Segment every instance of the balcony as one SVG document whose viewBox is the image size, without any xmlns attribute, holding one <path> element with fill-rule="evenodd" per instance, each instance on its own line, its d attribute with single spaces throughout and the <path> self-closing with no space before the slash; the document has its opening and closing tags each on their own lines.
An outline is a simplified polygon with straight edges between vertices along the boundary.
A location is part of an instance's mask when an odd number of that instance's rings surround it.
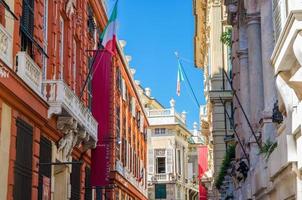
<svg viewBox="0 0 302 200">
<path fill-rule="evenodd" d="M 26 52 L 18 52 L 16 56 L 16 72 L 19 77 L 37 94 L 42 97 L 41 89 L 42 83 L 42 72 L 40 68 L 39 67 Z"/>
<path fill-rule="evenodd" d="M 12 68 L 12 37 L 4 27 L 0 24 L 0 60 L 2 60 L 8 67 Z"/>
<path fill-rule="evenodd" d="M 98 124 L 92 115 L 90 111 L 79 99 L 75 94 L 64 81 L 60 80 L 48 80 L 43 82 L 43 92 L 47 101 L 50 106 L 48 113 L 49 117 L 53 115 L 63 116 L 67 116 L 71 117 L 75 119 L 80 129 L 82 129 L 88 133 L 94 141 L 97 141 L 97 132 Z"/>
<path fill-rule="evenodd" d="M 151 182 L 157 183 L 164 182 L 175 182 L 176 180 L 176 176 L 171 173 L 157 173 L 152 175 L 151 176 Z M 150 181 L 149 179 L 148 181 Z"/>
<path fill-rule="evenodd" d="M 176 124 L 180 124 L 184 126 L 185 126 L 186 121 L 185 120 L 185 116 L 182 116 L 176 112 L 174 112 L 176 111 L 172 108 L 168 109 L 161 109 L 149 110 L 147 111 L 147 115 L 150 125 L 163 125 Z"/>
</svg>

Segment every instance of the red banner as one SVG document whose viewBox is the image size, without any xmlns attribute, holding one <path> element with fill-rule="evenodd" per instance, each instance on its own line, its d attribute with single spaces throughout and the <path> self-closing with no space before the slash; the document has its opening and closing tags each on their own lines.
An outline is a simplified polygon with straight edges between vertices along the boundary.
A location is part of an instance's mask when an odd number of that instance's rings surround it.
<svg viewBox="0 0 302 200">
<path fill-rule="evenodd" d="M 208 169 L 208 150 L 207 146 L 200 146 L 198 150 L 198 177 L 200 181 L 199 182 L 199 200 L 207 200 L 207 190 L 202 184 L 201 180 L 204 174 Z"/>
<path fill-rule="evenodd" d="M 95 58 L 92 73 L 93 78 L 92 81 L 92 112 L 94 117 L 98 123 L 98 138 L 97 147 L 92 151 L 91 166 L 91 186 L 104 186 L 109 184 L 110 166 L 110 139 L 112 133 L 110 133 L 110 120 L 111 112 L 110 108 L 111 98 L 111 93 L 112 89 L 111 84 L 113 78 L 112 75 L 112 56 L 109 52 L 105 51 L 97 51 Z"/>
</svg>

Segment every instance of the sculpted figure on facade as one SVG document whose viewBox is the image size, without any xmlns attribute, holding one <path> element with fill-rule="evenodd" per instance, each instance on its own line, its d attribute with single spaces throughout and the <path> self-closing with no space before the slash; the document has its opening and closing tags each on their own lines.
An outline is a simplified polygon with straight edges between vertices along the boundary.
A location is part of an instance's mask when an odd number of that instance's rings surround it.
<svg viewBox="0 0 302 200">
<path fill-rule="evenodd" d="M 71 17 L 75 12 L 76 4 L 76 0 L 67 0 L 66 7 L 66 13 L 68 17 Z"/>
<path fill-rule="evenodd" d="M 74 147 L 77 143 L 78 138 L 79 136 L 77 133 L 77 122 L 71 117 L 59 117 L 57 125 L 58 130 L 59 130 L 65 135 L 59 140 L 58 145 L 58 152 L 62 152 L 62 156 L 63 160 L 67 160 L 68 158 L 71 154 Z"/>
</svg>

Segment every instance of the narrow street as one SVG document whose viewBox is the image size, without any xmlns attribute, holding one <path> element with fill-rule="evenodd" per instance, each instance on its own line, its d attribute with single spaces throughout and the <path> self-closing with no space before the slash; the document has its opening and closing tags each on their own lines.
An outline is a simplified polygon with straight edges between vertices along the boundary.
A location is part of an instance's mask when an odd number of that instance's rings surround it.
<svg viewBox="0 0 302 200">
<path fill-rule="evenodd" d="M 302 200 L 302 0 L 176 0 L 156 1 L 122 0 L 0 0 L 0 200 Z"/>
</svg>

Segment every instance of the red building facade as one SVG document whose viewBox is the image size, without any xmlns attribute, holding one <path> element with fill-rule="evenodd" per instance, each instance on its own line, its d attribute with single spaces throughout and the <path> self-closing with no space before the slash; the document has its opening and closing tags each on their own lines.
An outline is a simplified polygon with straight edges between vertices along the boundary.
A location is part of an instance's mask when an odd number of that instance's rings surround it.
<svg viewBox="0 0 302 200">
<path fill-rule="evenodd" d="M 81 94 L 83 89 L 92 57 L 91 53 L 86 50 L 96 49 L 99 41 L 98 34 L 106 24 L 105 10 L 102 1 L 93 0 L 89 1 L 63 0 L 59 1 L 41 0 L 17 0 L 13 1 L 0 1 L 0 36 L 1 40 L 0 59 L 0 160 L 3 164 L 1 168 L 0 179 L 2 183 L 0 194 L 0 199 L 73 199 L 92 199 L 96 196 L 95 192 L 90 186 L 90 149 L 95 147 L 97 139 L 97 128 L 98 124 L 92 115 L 90 109 L 91 95 L 89 82 Z"/>
<path fill-rule="evenodd" d="M 1 1 L 0 6 L 0 117 L 0 160 L 2 164 L 0 176 L 0 182 L 5 183 L 0 189 L 0 199 L 73 199 L 96 199 L 101 194 L 108 199 L 146 199 L 146 129 L 148 125 L 127 61 L 120 46 L 117 54 L 114 59 L 112 69 L 112 113 L 111 117 L 112 143 L 110 166 L 110 184 L 114 188 L 101 189 L 99 194 L 90 184 L 91 149 L 96 148 L 98 124 L 92 115 L 91 108 L 92 95 L 91 88 L 91 82 L 92 76 L 87 77 L 93 58 L 92 50 L 99 48 L 100 35 L 107 22 L 105 7 L 102 0 L 59 0 L 55 1 L 47 0 L 15 0 L 13 1 Z M 88 84 L 84 87 L 87 78 Z"/>
</svg>

